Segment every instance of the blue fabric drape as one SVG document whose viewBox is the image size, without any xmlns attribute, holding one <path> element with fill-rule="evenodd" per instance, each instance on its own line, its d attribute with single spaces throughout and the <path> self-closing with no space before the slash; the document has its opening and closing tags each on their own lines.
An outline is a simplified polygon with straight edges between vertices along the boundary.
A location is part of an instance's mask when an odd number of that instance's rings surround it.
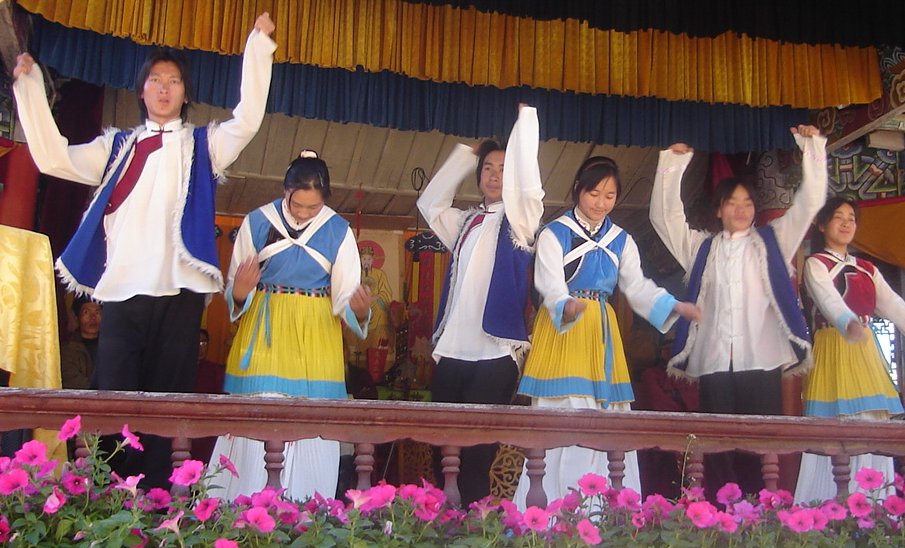
<svg viewBox="0 0 905 548">
<path fill-rule="evenodd" d="M 437 131 L 467 138 L 504 137 L 515 121 L 519 101 L 538 107 L 542 138 L 603 144 L 665 147 L 674 142 L 689 142 L 699 149 L 728 153 L 795 148 L 787 128 L 808 121 L 809 111 L 784 107 L 757 108 L 733 105 L 571 93 L 522 87 L 502 89 L 418 80 L 386 71 L 373 73 L 286 63 L 275 65 L 267 111 L 337 122 L 352 122 L 404 130 Z M 70 28 L 34 16 L 34 51 L 39 61 L 65 75 L 95 84 L 131 89 L 139 68 L 151 48 L 127 40 Z M 189 50 L 184 53 L 189 60 L 196 101 L 228 109 L 238 102 L 241 56 L 223 56 L 209 52 Z"/>
</svg>

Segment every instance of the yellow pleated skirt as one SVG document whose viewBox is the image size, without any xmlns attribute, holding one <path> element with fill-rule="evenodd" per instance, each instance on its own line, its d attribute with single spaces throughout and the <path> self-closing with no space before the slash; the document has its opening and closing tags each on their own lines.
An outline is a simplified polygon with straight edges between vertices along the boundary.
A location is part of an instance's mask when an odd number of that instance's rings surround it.
<svg viewBox="0 0 905 548">
<path fill-rule="evenodd" d="M 242 394 L 271 392 L 316 398 L 346 398 L 341 322 L 332 312 L 332 299 L 328 296 L 321 297 L 257 291 L 254 295 L 251 305 L 243 316 L 227 361 L 225 388 L 227 392 Z"/>
<path fill-rule="evenodd" d="M 615 312 L 608 302 L 602 305 L 606 312 L 606 326 L 604 322 L 600 302 L 589 299 L 579 299 L 587 304 L 585 311 L 576 323 L 563 334 L 558 333 L 546 308 L 541 307 L 536 317 L 533 333 L 531 350 L 527 358 L 518 393 L 533 397 L 556 397 L 579 396 L 591 397 L 604 404 L 634 401 L 630 376 Z M 609 330 L 610 349 L 606 344 L 607 336 L 605 328 Z"/>
<path fill-rule="evenodd" d="M 903 408 L 886 366 L 887 362 L 880 349 L 872 331 L 865 327 L 867 337 L 859 343 L 850 343 L 833 327 L 818 329 L 814 337 L 814 368 L 804 382 L 804 400 L 805 414 L 809 416 L 834 417 L 841 415 L 854 415 L 868 411 L 885 411 L 891 414 L 903 413 Z"/>
</svg>

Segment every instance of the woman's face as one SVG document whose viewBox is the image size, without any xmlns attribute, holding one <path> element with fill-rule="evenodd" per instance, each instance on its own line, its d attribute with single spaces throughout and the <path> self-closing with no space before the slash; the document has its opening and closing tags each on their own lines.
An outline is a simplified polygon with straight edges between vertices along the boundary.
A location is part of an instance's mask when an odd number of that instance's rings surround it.
<svg viewBox="0 0 905 548">
<path fill-rule="evenodd" d="M 593 189 L 581 191 L 579 195 L 578 203 L 578 207 L 583 216 L 596 224 L 602 222 L 605 218 L 614 208 L 617 197 L 617 189 L 616 180 L 612 177 L 608 177 L 601 180 Z"/>
<path fill-rule="evenodd" d="M 300 224 L 306 222 L 314 217 L 320 212 L 324 205 L 324 199 L 319 189 L 300 189 L 292 191 L 285 191 L 285 200 L 287 204 L 287 208 L 295 221 Z"/>
<path fill-rule="evenodd" d="M 745 230 L 751 227 L 754 221 L 755 213 L 755 208 L 753 200 L 746 188 L 742 185 L 737 185 L 731 196 L 722 202 L 717 213 L 717 217 L 721 220 L 723 229 L 731 234 Z"/>
<path fill-rule="evenodd" d="M 834 212 L 831 218 L 824 225 L 817 227 L 824 235 L 827 247 L 831 248 L 844 249 L 850 244 L 856 234 L 857 224 L 855 213 L 853 207 L 849 204 L 843 203 Z"/>
<path fill-rule="evenodd" d="M 481 169 L 479 188 L 484 198 L 485 206 L 502 200 L 502 181 L 505 153 L 501 150 L 497 150 L 489 153 L 485 156 Z"/>
</svg>

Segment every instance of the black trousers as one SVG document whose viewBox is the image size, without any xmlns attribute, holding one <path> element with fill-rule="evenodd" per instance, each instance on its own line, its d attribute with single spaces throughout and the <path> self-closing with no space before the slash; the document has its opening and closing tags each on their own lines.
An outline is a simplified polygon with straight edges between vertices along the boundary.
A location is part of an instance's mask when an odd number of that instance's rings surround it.
<svg viewBox="0 0 905 548">
<path fill-rule="evenodd" d="M 105 303 L 100 330 L 97 361 L 93 387 L 102 390 L 119 390 L 161 392 L 193 392 L 197 369 L 200 325 L 205 299 L 204 295 L 183 289 L 178 295 L 158 297 L 139 295 L 125 301 Z M 152 435 L 141 435 L 142 453 L 128 447 L 123 458 L 114 459 L 114 468 L 120 476 L 146 474 L 141 486 L 168 488 L 171 469 L 171 439 Z M 109 450 L 117 438 L 106 439 L 103 446 Z"/>
<path fill-rule="evenodd" d="M 712 413 L 767 415 L 782 415 L 782 368 L 776 368 L 770 371 L 757 370 L 736 372 L 732 371 L 709 374 L 699 377 L 700 403 L 701 412 Z M 716 504 L 716 494 L 720 487 L 729 482 L 737 483 L 745 494 L 758 492 L 765 487 L 762 478 L 760 457 L 755 454 L 735 451 L 705 455 L 705 493 L 709 501 Z"/>
<path fill-rule="evenodd" d="M 432 400 L 436 402 L 457 403 L 510 404 L 514 393 L 518 376 L 518 366 L 511 357 L 505 356 L 497 359 L 476 361 L 466 361 L 449 358 L 442 358 L 437 365 L 431 386 Z M 498 444 L 484 444 L 462 448 L 459 485 L 463 508 L 475 501 L 482 499 L 490 494 L 489 472 L 498 448 Z"/>
</svg>

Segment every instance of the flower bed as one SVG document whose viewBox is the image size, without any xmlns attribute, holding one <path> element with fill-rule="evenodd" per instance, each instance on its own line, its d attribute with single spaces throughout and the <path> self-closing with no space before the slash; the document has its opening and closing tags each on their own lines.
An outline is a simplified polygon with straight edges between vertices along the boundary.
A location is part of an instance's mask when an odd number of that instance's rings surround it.
<svg viewBox="0 0 905 548">
<path fill-rule="evenodd" d="M 245 546 L 587 546 L 905 546 L 902 524 L 905 502 L 900 496 L 877 497 L 887 487 L 881 473 L 866 468 L 855 474 L 859 486 L 871 494 L 855 493 L 845 499 L 812 506 L 794 505 L 790 493 L 762 491 L 757 498 L 744 499 L 737 485 L 728 483 L 717 493 L 721 509 L 704 500 L 700 489 L 687 489 L 677 502 L 654 494 L 643 501 L 633 489 L 610 489 L 605 478 L 590 473 L 582 478 L 575 491 L 543 508 L 531 507 L 521 513 L 510 501 L 481 500 L 465 511 L 448 505 L 444 493 L 430 484 L 393 486 L 382 483 L 366 491 L 348 490 L 345 502 L 316 496 L 303 503 L 286 501 L 272 488 L 230 503 L 208 496 L 203 463 L 189 459 L 172 473 L 171 482 L 187 488 L 187 495 L 175 497 L 163 489 L 139 490 L 140 475 L 121 478 L 110 471 L 109 458 L 128 446 L 141 451 L 141 441 L 124 426 L 123 440 L 109 456 L 98 450 L 98 435 L 82 435 L 91 451 L 89 457 L 59 466 L 46 458 L 46 448 L 38 441 L 27 442 L 12 458 L 0 458 L 0 544 L 12 546 L 214 546 L 218 548 Z M 66 421 L 59 436 L 65 440 L 80 434 L 80 417 Z M 221 455 L 217 469 L 236 469 Z M 896 476 L 895 488 L 902 490 L 902 477 Z"/>
</svg>

